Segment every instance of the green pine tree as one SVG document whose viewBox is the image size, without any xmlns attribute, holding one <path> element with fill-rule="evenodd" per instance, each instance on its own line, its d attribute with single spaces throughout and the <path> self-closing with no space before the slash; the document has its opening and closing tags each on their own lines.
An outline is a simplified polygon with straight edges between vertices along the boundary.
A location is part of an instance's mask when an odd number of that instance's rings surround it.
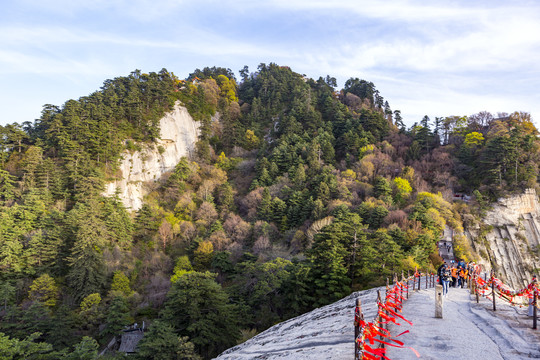
<svg viewBox="0 0 540 360">
<path fill-rule="evenodd" d="M 162 314 L 163 319 L 170 323 L 181 336 L 188 336 L 199 354 L 208 359 L 218 354 L 229 347 L 235 345 L 240 334 L 238 325 L 239 321 L 237 317 L 238 310 L 236 306 L 230 303 L 227 295 L 215 280 L 215 274 L 196 272 L 190 272 L 180 277 L 177 282 L 173 284 L 169 292 Z"/>
<path fill-rule="evenodd" d="M 145 360 L 200 360 L 201 358 L 195 352 L 193 343 L 189 342 L 187 337 L 178 336 L 175 332 L 174 328 L 164 321 L 155 320 L 142 340 L 138 343 L 137 350 L 136 359 Z"/>
</svg>

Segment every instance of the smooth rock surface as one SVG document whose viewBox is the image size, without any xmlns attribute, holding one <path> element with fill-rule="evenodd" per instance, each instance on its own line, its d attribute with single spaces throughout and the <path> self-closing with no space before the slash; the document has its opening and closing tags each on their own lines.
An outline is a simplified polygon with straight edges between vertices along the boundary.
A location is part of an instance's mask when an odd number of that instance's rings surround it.
<svg viewBox="0 0 540 360">
<path fill-rule="evenodd" d="M 122 179 L 106 184 L 105 196 L 113 196 L 118 189 L 120 198 L 126 208 L 135 211 L 142 207 L 143 199 L 147 192 L 144 186 L 145 182 L 158 180 L 164 173 L 172 170 L 183 156 L 188 156 L 192 153 L 199 134 L 199 123 L 193 119 L 186 108 L 177 102 L 172 111 L 166 114 L 160 121 L 160 140 L 140 151 L 130 152 L 125 152 L 119 168 L 121 172 Z M 161 145 L 162 151 L 158 151 Z"/>
<path fill-rule="evenodd" d="M 538 197 L 533 189 L 526 189 L 523 194 L 499 200 L 486 215 L 483 220 L 484 224 L 493 227 L 485 236 L 485 242 L 479 237 L 481 229 L 467 229 L 466 233 L 477 253 L 486 256 L 481 263 L 487 271 L 491 270 L 493 263 L 496 276 L 515 289 L 520 289 L 530 282 L 532 275 L 540 269 L 540 205 Z"/>
<path fill-rule="evenodd" d="M 314 360 L 339 359 L 349 360 L 354 358 L 354 312 L 357 297 L 361 298 L 363 311 L 366 320 L 372 320 L 376 312 L 377 289 L 384 295 L 383 287 L 357 292 L 335 303 L 317 309 L 274 326 L 243 343 L 227 350 L 215 359 L 224 360 L 281 359 L 299 360 L 306 359 Z"/>
</svg>

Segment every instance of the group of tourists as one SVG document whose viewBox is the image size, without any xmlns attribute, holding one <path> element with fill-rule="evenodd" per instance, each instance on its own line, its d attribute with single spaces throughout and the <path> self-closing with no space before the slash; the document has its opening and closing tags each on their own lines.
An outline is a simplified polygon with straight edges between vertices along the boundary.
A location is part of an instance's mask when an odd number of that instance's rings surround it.
<svg viewBox="0 0 540 360">
<path fill-rule="evenodd" d="M 444 263 L 438 268 L 437 274 L 439 278 L 439 282 L 443 287 L 443 295 L 447 295 L 449 287 L 459 287 L 463 288 L 466 284 L 469 273 L 472 272 L 472 263 L 465 263 L 464 261 L 460 261 L 456 264 L 452 259 L 450 264 Z"/>
</svg>

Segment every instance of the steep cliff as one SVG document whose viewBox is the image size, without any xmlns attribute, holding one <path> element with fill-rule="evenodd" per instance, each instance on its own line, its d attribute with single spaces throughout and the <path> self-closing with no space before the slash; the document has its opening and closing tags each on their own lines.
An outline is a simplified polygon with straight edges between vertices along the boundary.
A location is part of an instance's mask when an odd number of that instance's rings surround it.
<svg viewBox="0 0 540 360">
<path fill-rule="evenodd" d="M 187 109 L 177 102 L 172 111 L 166 114 L 160 121 L 160 139 L 154 144 L 145 146 L 144 150 L 132 152 L 125 152 L 119 168 L 121 172 L 121 179 L 110 183 L 106 185 L 105 195 L 112 196 L 118 189 L 120 199 L 127 208 L 135 211 L 141 208 L 144 195 L 146 195 L 144 183 L 158 180 L 164 173 L 172 170 L 183 156 L 188 156 L 193 150 L 199 134 L 199 124 L 192 118 Z"/>
<path fill-rule="evenodd" d="M 499 200 L 483 218 L 483 224 L 468 228 L 466 232 L 475 250 L 482 258 L 481 263 L 489 270 L 493 268 L 497 276 L 504 280 L 511 286 L 515 288 L 521 288 L 530 280 L 533 273 L 537 273 L 540 269 L 540 205 L 538 197 L 533 189 L 527 189 L 523 194 Z"/>
</svg>

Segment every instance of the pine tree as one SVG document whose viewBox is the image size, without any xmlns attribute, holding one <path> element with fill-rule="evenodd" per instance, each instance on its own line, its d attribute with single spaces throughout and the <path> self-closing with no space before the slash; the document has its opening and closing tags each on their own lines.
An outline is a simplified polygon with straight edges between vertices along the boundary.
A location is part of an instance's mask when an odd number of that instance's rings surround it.
<svg viewBox="0 0 540 360">
<path fill-rule="evenodd" d="M 62 354 L 53 351 L 52 345 L 44 342 L 37 342 L 41 334 L 39 333 L 34 333 L 27 335 L 21 340 L 14 338 L 12 338 L 0 332 L 0 354 L 2 354 L 3 359 L 9 360 L 14 359 L 30 359 L 51 360 L 58 359 Z"/>
<path fill-rule="evenodd" d="M 195 352 L 193 343 L 188 341 L 189 338 L 176 335 L 174 328 L 164 321 L 157 320 L 153 322 L 148 331 L 139 343 L 137 347 L 136 359 L 145 360 L 199 360 L 200 358 Z"/>
<path fill-rule="evenodd" d="M 77 320 L 78 320 L 71 309 L 65 305 L 61 305 L 54 311 L 54 320 L 51 324 L 49 333 L 47 335 L 46 341 L 52 344 L 55 349 L 65 349 L 73 345 L 79 340 L 79 335 L 73 335 L 78 333 L 80 324 Z"/>
<path fill-rule="evenodd" d="M 106 203 L 104 211 L 105 221 L 106 226 L 113 242 L 123 249 L 129 249 L 131 245 L 134 228 L 133 222 L 129 214 L 119 199 L 113 198 L 110 202 Z"/>
<path fill-rule="evenodd" d="M 106 327 L 100 335 L 106 339 L 111 336 L 117 335 L 123 328 L 131 323 L 133 319 L 131 317 L 129 313 L 129 308 L 126 299 L 122 296 L 115 296 L 112 300 L 107 310 L 106 319 Z"/>
<path fill-rule="evenodd" d="M 15 287 L 8 281 L 4 281 L 0 282 L 0 301 L 3 306 L 5 312 L 7 310 L 7 306 L 12 302 L 15 296 Z"/>
<path fill-rule="evenodd" d="M 0 205 L 9 205 L 15 196 L 14 192 L 15 190 L 15 178 L 8 172 L 0 168 Z"/>
<path fill-rule="evenodd" d="M 392 189 L 389 182 L 386 178 L 380 176 L 375 179 L 374 190 L 374 194 L 377 198 L 381 199 L 387 203 L 391 204 L 392 202 L 391 193 L 392 195 Z"/>
<path fill-rule="evenodd" d="M 70 360 L 93 360 L 98 358 L 98 353 L 99 345 L 96 340 L 88 336 L 84 336 L 80 342 L 74 346 L 73 351 L 66 355 L 63 359 Z"/>
<path fill-rule="evenodd" d="M 238 311 L 237 307 L 229 302 L 228 297 L 219 284 L 214 281 L 215 274 L 196 272 L 192 272 L 180 277 L 177 282 L 171 286 L 162 315 L 163 319 L 170 323 L 181 336 L 188 336 L 199 354 L 203 354 L 204 358 L 209 358 L 218 354 L 225 349 L 235 344 L 239 336 L 238 320 L 237 315 Z"/>
<path fill-rule="evenodd" d="M 72 210 L 71 216 L 71 220 L 74 231 L 75 240 L 68 261 L 70 270 L 67 277 L 68 283 L 74 292 L 76 299 L 80 301 L 86 296 L 92 293 L 99 293 L 103 287 L 104 281 L 104 268 L 102 251 L 105 243 L 109 236 L 104 223 L 98 216 L 99 206 L 94 202 L 90 202 L 87 204 L 81 205 Z"/>
<path fill-rule="evenodd" d="M 263 191 L 262 198 L 260 203 L 257 209 L 257 214 L 259 219 L 267 221 L 271 221 L 272 209 L 272 199 L 269 190 L 265 187 Z"/>
<path fill-rule="evenodd" d="M 351 280 L 347 275 L 348 271 L 345 260 L 348 253 L 345 245 L 348 239 L 348 235 L 344 232 L 343 223 L 333 223 L 322 229 L 322 231 L 315 235 L 312 248 L 307 252 L 311 263 L 311 271 L 310 275 L 313 283 L 313 289 L 316 296 L 316 306 L 324 305 L 336 301 L 349 293 Z"/>
<path fill-rule="evenodd" d="M 401 115 L 401 111 L 399 110 L 395 110 L 394 113 L 394 119 L 395 125 L 399 128 L 401 132 L 404 132 L 405 130 L 405 125 L 403 121 L 403 119 Z"/>
<path fill-rule="evenodd" d="M 62 239 L 53 231 L 47 231 L 47 236 L 44 235 L 43 229 L 39 229 L 29 236 L 31 236 L 26 249 L 25 249 L 24 254 L 27 271 L 35 271 L 39 273 L 45 270 L 53 268 L 58 260 L 62 244 Z"/>
</svg>

